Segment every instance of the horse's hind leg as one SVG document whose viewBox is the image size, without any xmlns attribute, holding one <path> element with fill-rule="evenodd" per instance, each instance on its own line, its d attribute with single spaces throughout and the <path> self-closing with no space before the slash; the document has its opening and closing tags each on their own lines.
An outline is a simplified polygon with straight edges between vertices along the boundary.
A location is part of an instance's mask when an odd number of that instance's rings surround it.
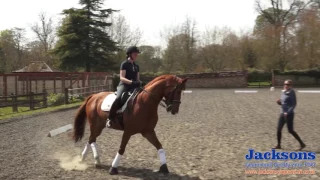
<svg viewBox="0 0 320 180">
<path fill-rule="evenodd" d="M 89 142 L 87 142 L 81 154 L 81 162 L 83 162 L 87 156 L 88 151 L 90 146 Z"/>
<path fill-rule="evenodd" d="M 162 146 L 157 137 L 155 131 L 150 132 L 141 134 L 158 150 L 158 154 L 160 159 L 160 163 L 161 165 L 159 171 L 161 173 L 169 173 L 169 171 L 166 164 L 166 158 L 164 148 L 163 150 Z"/>
<path fill-rule="evenodd" d="M 97 124 L 91 124 L 90 127 L 90 135 L 89 140 L 86 145 L 82 153 L 82 158 L 83 160 L 86 156 L 90 145 L 92 150 L 95 163 L 94 161 L 96 168 L 100 167 L 101 163 L 100 161 L 100 157 L 97 144 L 96 141 L 97 138 L 101 133 L 104 127 L 105 126 L 100 126 Z"/>
</svg>

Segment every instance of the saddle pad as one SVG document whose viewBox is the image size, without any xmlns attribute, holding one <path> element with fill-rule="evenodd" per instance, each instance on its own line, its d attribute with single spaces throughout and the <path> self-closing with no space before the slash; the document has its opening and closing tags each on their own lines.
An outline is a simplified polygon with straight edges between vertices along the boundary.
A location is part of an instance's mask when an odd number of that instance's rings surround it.
<svg viewBox="0 0 320 180">
<path fill-rule="evenodd" d="M 110 111 L 112 105 L 116 98 L 116 97 L 115 93 L 114 93 L 107 95 L 105 99 L 103 101 L 101 106 L 101 110 L 104 111 Z"/>
</svg>

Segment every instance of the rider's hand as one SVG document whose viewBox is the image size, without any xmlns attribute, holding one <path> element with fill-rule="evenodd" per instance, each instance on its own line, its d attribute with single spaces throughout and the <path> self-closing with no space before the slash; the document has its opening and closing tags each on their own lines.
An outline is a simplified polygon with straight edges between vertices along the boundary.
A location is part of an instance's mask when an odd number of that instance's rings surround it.
<svg viewBox="0 0 320 180">
<path fill-rule="evenodd" d="M 140 82 L 138 81 L 132 81 L 132 83 L 130 84 L 135 85 L 140 85 Z"/>
</svg>

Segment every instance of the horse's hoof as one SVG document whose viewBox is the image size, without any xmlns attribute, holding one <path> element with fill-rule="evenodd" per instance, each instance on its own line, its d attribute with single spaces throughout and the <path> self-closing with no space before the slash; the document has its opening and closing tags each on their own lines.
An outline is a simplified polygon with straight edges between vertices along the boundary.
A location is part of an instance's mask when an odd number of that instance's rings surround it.
<svg viewBox="0 0 320 180">
<path fill-rule="evenodd" d="M 168 168 L 166 164 L 165 164 L 161 165 L 161 166 L 158 172 L 161 173 L 166 174 L 170 173 L 169 172 Z"/>
<path fill-rule="evenodd" d="M 111 175 L 115 175 L 118 174 L 118 169 L 113 167 L 112 166 L 109 170 L 109 174 Z"/>
</svg>

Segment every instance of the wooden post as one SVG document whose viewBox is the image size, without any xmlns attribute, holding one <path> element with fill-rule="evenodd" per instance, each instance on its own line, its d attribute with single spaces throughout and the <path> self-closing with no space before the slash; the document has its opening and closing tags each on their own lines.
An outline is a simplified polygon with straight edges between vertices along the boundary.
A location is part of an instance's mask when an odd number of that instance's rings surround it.
<svg viewBox="0 0 320 180">
<path fill-rule="evenodd" d="M 68 88 L 66 88 L 64 89 L 65 99 L 64 100 L 65 104 L 66 104 L 70 103 L 68 101 Z"/>
<path fill-rule="evenodd" d="M 13 105 L 12 103 L 12 106 L 14 114 L 16 112 L 18 112 L 17 98 L 17 95 L 13 95 L 12 97 L 11 95 Z"/>
<path fill-rule="evenodd" d="M 38 93 L 38 80 L 36 78 L 35 83 L 35 92 Z"/>
<path fill-rule="evenodd" d="M 47 108 L 48 107 L 47 104 L 47 93 L 45 89 L 43 91 L 44 95 L 43 93 L 43 108 Z"/>
<path fill-rule="evenodd" d="M 30 92 L 30 110 L 34 110 L 34 93 L 32 92 Z"/>
<path fill-rule="evenodd" d="M 48 79 L 47 75 L 46 77 L 42 77 L 43 79 L 42 89 L 46 89 L 46 79 Z"/>
<path fill-rule="evenodd" d="M 29 74 L 26 79 L 26 94 L 29 94 L 29 78 L 30 80 L 29 76 Z M 27 98 L 28 99 L 30 99 L 28 95 Z"/>
<path fill-rule="evenodd" d="M 66 92 L 65 91 L 65 87 L 66 89 L 65 84 L 65 73 L 62 74 L 61 88 L 62 93 Z"/>
<path fill-rule="evenodd" d="M 271 70 L 272 76 L 272 85 L 274 88 L 276 84 L 275 83 L 275 77 L 274 70 Z"/>
<path fill-rule="evenodd" d="M 86 96 L 88 96 L 91 90 L 91 86 L 90 79 L 91 75 L 90 77 L 89 73 L 87 73 L 87 85 L 86 92 Z"/>
<path fill-rule="evenodd" d="M 5 73 L 3 76 L 3 86 L 4 84 L 3 91 L 3 96 L 5 97 L 4 100 L 6 105 L 7 103 L 7 76 Z"/>
<path fill-rule="evenodd" d="M 56 93 L 56 77 L 55 75 L 53 79 L 54 93 Z"/>
<path fill-rule="evenodd" d="M 18 79 L 16 75 L 15 78 L 15 95 L 18 95 Z"/>
<path fill-rule="evenodd" d="M 82 87 L 81 92 L 82 96 L 85 96 L 85 91 L 86 81 L 86 77 L 85 73 L 81 74 L 83 75 L 82 80 Z"/>
</svg>

